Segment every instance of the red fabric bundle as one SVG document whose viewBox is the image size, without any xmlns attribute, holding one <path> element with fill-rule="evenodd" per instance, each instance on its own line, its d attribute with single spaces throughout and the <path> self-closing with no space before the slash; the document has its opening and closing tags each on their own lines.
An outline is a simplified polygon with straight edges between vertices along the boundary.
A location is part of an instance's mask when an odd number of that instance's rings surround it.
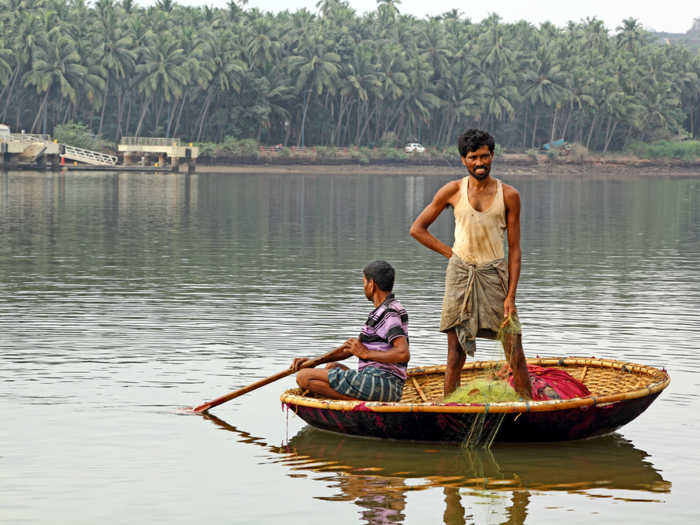
<svg viewBox="0 0 700 525">
<path fill-rule="evenodd" d="M 548 385 L 563 399 L 583 398 L 592 395 L 586 386 L 582 383 L 563 370 L 551 368 L 546 368 L 535 365 L 526 365 L 531 378 L 532 388 L 532 396 L 534 401 L 551 400 L 543 391 Z M 510 385 L 513 386 L 513 376 L 511 375 L 509 379 Z"/>
</svg>

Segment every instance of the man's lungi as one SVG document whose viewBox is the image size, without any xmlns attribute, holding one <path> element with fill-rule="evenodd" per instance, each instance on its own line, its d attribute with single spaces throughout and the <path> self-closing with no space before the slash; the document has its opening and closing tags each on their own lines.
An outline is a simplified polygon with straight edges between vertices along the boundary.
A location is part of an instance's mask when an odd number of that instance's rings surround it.
<svg viewBox="0 0 700 525">
<path fill-rule="evenodd" d="M 328 378 L 331 388 L 341 394 L 365 401 L 394 402 L 400 402 L 405 381 L 391 373 L 372 367 L 366 367 L 362 371 L 346 370 L 339 368 L 333 368 L 328 371 Z"/>
<path fill-rule="evenodd" d="M 454 253 L 447 266 L 445 289 L 440 327 L 440 331 L 445 332 L 454 327 L 462 348 L 472 357 L 474 354 L 476 337 L 495 339 L 504 320 L 504 303 L 508 290 L 508 271 L 507 260 L 503 258 L 492 261 L 482 266 L 466 263 Z M 515 313 L 512 319 L 519 328 L 520 322 Z M 519 329 L 515 333 L 520 333 Z"/>
</svg>

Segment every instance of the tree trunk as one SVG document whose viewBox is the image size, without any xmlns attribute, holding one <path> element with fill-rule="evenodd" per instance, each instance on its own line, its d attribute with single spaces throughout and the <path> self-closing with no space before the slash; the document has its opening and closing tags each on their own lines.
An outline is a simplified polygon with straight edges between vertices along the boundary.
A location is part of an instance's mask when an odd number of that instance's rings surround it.
<svg viewBox="0 0 700 525">
<path fill-rule="evenodd" d="M 3 110 L 2 120 L 5 121 L 6 115 L 12 101 L 13 96 L 13 92 L 16 81 L 19 76 L 20 63 L 18 63 L 15 69 L 14 79 L 6 85 L 5 90 L 9 84 L 10 85 L 10 89 L 4 111 Z M 4 94 L 4 89 L 3 92 Z"/>
<path fill-rule="evenodd" d="M 588 148 L 590 144 L 590 142 L 593 132 L 598 114 L 597 110 L 594 114 L 593 120 L 589 131 L 587 143 L 586 144 L 586 148 Z"/>
<path fill-rule="evenodd" d="M 99 130 L 97 135 L 101 137 L 104 118 L 105 111 L 107 103 L 109 88 L 109 83 L 110 71 L 111 70 L 107 69 L 106 81 L 105 90 L 103 98 L 103 105 L 101 113 Z"/>
<path fill-rule="evenodd" d="M 445 142 L 444 146 L 447 148 L 448 147 L 451 140 L 452 134 L 454 130 L 454 126 L 457 118 L 457 113 L 455 112 L 452 116 L 449 126 L 448 131 L 445 137 Z"/>
<path fill-rule="evenodd" d="M 539 112 L 540 108 L 539 104 L 536 104 L 536 112 L 534 125 L 533 130 L 533 134 L 532 138 L 531 149 L 534 149 L 535 141 L 536 139 L 537 127 L 539 116 Z"/>
<path fill-rule="evenodd" d="M 64 117 L 62 123 L 63 126 L 65 126 L 69 114 L 69 110 L 71 109 L 72 100 L 67 106 Z"/>
<path fill-rule="evenodd" d="M 552 130 L 551 133 L 550 142 L 553 142 L 555 139 L 555 130 L 557 121 L 558 107 L 555 106 L 555 110 L 553 118 Z"/>
<path fill-rule="evenodd" d="M 285 131 L 284 147 L 287 147 L 288 142 L 292 127 L 293 121 L 293 113 L 290 117 L 289 125 L 286 126 Z"/>
<path fill-rule="evenodd" d="M 606 138 L 606 142 L 604 147 L 603 156 L 605 156 L 607 152 L 610 143 L 615 131 L 618 121 L 619 120 L 615 120 L 612 130 L 610 133 L 610 136 Z"/>
<path fill-rule="evenodd" d="M 200 141 L 203 133 L 206 119 L 206 115 L 208 111 L 210 105 L 213 98 L 213 93 L 215 85 L 213 83 L 209 91 L 199 119 L 198 118 L 199 128 L 199 132 L 197 136 L 197 141 Z M 197 122 L 195 128 L 195 130 L 197 126 Z"/>
<path fill-rule="evenodd" d="M 368 103 L 368 100 L 362 103 L 358 104 L 358 118 L 355 145 L 359 147 L 359 142 L 361 130 L 362 115 L 365 111 L 364 110 Z"/>
<path fill-rule="evenodd" d="M 388 111 L 387 114 L 387 124 L 385 128 L 387 131 L 391 128 L 391 124 L 393 124 L 394 120 L 392 119 L 397 118 L 404 115 L 401 114 L 401 110 L 403 106 L 406 101 L 405 97 L 397 109 L 395 113 L 395 117 L 391 118 L 388 114 Z M 397 126 L 395 126 L 393 131 L 396 131 Z"/>
<path fill-rule="evenodd" d="M 567 117 L 562 135 L 565 141 L 566 139 L 566 135 L 568 128 L 569 123 L 573 112 L 573 107 L 572 107 L 569 112 Z"/>
<path fill-rule="evenodd" d="M 351 102 L 350 100 L 346 109 L 346 120 L 345 127 L 342 128 L 342 137 L 340 141 L 339 146 L 343 146 L 345 144 L 345 140 L 348 134 L 350 126 L 350 120 L 353 106 L 355 102 L 353 99 Z"/>
<path fill-rule="evenodd" d="M 612 121 L 612 116 L 613 118 L 612 112 L 610 112 L 607 121 L 605 134 L 604 141 L 604 147 L 603 156 L 605 156 L 605 151 L 607 150 L 608 138 L 610 130 L 610 126 Z M 602 122 L 601 125 L 602 127 Z"/>
<path fill-rule="evenodd" d="M 336 128 L 336 131 L 333 138 L 331 146 L 336 144 L 340 145 L 340 137 L 342 125 L 342 120 L 345 112 L 347 108 L 347 97 L 341 95 L 340 106 Z"/>
<path fill-rule="evenodd" d="M 117 120 L 117 127 L 115 139 L 118 144 L 122 136 L 122 120 L 124 109 L 125 95 L 122 91 L 122 86 L 118 85 L 117 99 L 118 103 Z"/>
<path fill-rule="evenodd" d="M 135 137 L 140 137 L 143 121 L 145 117 L 149 105 L 154 95 L 150 95 L 146 100 L 143 107 L 135 135 Z"/>
<path fill-rule="evenodd" d="M 583 132 L 585 121 L 589 112 L 591 112 L 587 108 L 586 111 L 582 111 L 581 117 L 581 121 L 578 127 L 579 128 L 577 134 L 577 142 L 581 143 L 582 145 L 583 141 Z"/>
<path fill-rule="evenodd" d="M 93 104 L 91 104 L 91 108 L 89 120 L 89 129 L 92 133 L 92 125 L 94 113 L 94 109 L 95 109 Z"/>
<path fill-rule="evenodd" d="M 30 134 L 34 134 L 34 130 L 42 115 L 42 111 L 47 103 L 48 96 L 50 91 L 50 86 L 48 90 L 47 88 L 46 94 L 40 107 L 34 122 L 30 131 Z"/>
<path fill-rule="evenodd" d="M 602 130 L 603 124 L 603 120 L 601 117 L 601 120 L 599 124 L 597 129 L 596 134 L 593 145 L 593 148 L 597 150 L 597 147 L 599 143 L 599 137 Z"/>
<path fill-rule="evenodd" d="M 526 146 L 527 136 L 527 125 L 528 115 L 529 105 L 526 101 L 525 106 L 525 116 L 523 128 L 523 140 L 522 147 L 524 150 Z"/>
<path fill-rule="evenodd" d="M 623 149 L 626 150 L 627 150 L 628 144 L 632 129 L 633 129 L 633 124 L 630 124 L 627 135 L 625 141 Z"/>
<path fill-rule="evenodd" d="M 375 102 L 375 106 L 371 113 L 367 116 L 367 119 L 360 135 L 360 137 L 358 143 L 361 141 L 364 134 L 370 122 L 372 116 L 373 116 L 377 109 L 378 106 Z"/>
<path fill-rule="evenodd" d="M 153 136 L 157 135 L 158 129 L 158 124 L 164 103 L 165 103 L 165 99 L 164 97 L 161 99 L 161 103 L 157 106 L 158 108 L 156 112 L 154 126 L 153 132 Z"/>
<path fill-rule="evenodd" d="M 186 93 L 183 97 L 182 104 L 181 102 L 179 113 L 178 111 L 178 116 L 174 130 L 172 137 L 174 138 L 177 136 L 177 132 L 179 127 L 180 119 L 181 119 L 182 111 L 185 105 L 187 97 Z"/>
<path fill-rule="evenodd" d="M 128 136 L 128 132 L 130 123 L 130 116 L 132 108 L 133 96 L 132 96 L 130 97 L 129 98 L 129 105 L 127 115 L 125 130 L 124 132 L 124 136 Z"/>
<path fill-rule="evenodd" d="M 5 92 L 10 87 L 19 67 L 19 63 L 18 63 L 12 73 L 7 83 L 0 94 L 0 99 L 1 99 Z"/>
</svg>

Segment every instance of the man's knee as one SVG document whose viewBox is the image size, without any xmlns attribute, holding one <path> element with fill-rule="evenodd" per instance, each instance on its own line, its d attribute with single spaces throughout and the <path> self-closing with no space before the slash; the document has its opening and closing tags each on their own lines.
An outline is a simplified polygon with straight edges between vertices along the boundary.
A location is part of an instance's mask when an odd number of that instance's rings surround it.
<svg viewBox="0 0 700 525">
<path fill-rule="evenodd" d="M 298 371 L 296 378 L 297 385 L 304 390 L 308 390 L 310 375 L 307 369 L 303 369 Z"/>
</svg>

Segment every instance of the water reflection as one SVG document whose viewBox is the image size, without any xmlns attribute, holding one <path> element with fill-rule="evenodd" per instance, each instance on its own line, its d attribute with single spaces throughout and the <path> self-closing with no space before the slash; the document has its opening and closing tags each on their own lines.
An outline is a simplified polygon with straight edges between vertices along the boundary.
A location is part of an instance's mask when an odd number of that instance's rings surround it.
<svg viewBox="0 0 700 525">
<path fill-rule="evenodd" d="M 355 502 L 365 523 L 374 525 L 404 522 L 407 494 L 412 491 L 439 490 L 443 491 L 445 507 L 443 518 L 445 524 L 462 524 L 480 520 L 472 508 L 475 501 L 488 504 L 481 509 L 488 514 L 487 523 L 523 524 L 526 518 L 531 494 L 554 491 L 561 491 L 593 497 L 605 497 L 630 501 L 613 491 L 635 491 L 649 494 L 633 501 L 657 501 L 653 494 L 670 493 L 672 486 L 650 462 L 649 455 L 618 434 L 585 441 L 552 444 L 508 445 L 495 446 L 488 450 L 469 450 L 450 445 L 394 442 L 347 437 L 320 431 L 307 426 L 283 446 L 272 446 L 208 413 L 203 417 L 223 429 L 241 436 L 240 442 L 257 445 L 267 450 L 266 462 L 279 463 L 289 468 L 288 476 L 295 478 L 313 478 L 336 490 L 333 496 L 316 496 L 326 501 Z M 600 490 L 611 490 L 613 494 L 604 494 Z"/>
<path fill-rule="evenodd" d="M 424 520 L 452 523 L 546 521 L 589 522 L 590 497 L 603 498 L 592 505 L 599 511 L 613 498 L 655 499 L 670 488 L 644 453 L 618 436 L 581 444 L 493 447 L 491 454 L 464 454 L 452 447 L 371 442 L 304 431 L 280 448 L 285 429 L 276 412 L 276 394 L 252 394 L 244 407 L 227 406 L 221 413 L 239 410 L 235 418 L 266 441 L 239 433 L 239 440 L 257 442 L 269 450 L 235 442 L 196 420 L 174 417 L 167 408 L 207 400 L 282 370 L 299 354 L 321 354 L 360 330 L 370 309 L 361 291 L 361 268 L 369 261 L 384 257 L 397 268 L 397 295 L 411 315 L 412 367 L 444 363 L 446 342 L 438 330 L 446 261 L 417 244 L 407 235 L 411 224 L 428 199 L 453 176 L 291 175 L 172 174 L 73 172 L 66 173 L 4 172 L 0 174 L 0 403 L 2 454 L 0 493 L 13 504 L 15 521 L 93 523 L 113 521 L 117 506 L 121 521 L 212 522 L 225 515 L 240 523 L 327 523 L 322 506 L 338 508 L 337 524 L 354 522 L 358 511 L 365 522 Z M 698 423 L 697 307 L 700 302 L 700 183 L 695 180 L 600 180 L 552 176 L 542 180 L 503 177 L 522 192 L 524 265 L 518 297 L 529 356 L 593 355 L 669 368 L 674 383 L 638 421 L 624 428 L 625 435 L 652 452 L 674 484 L 666 506 L 620 504 L 615 512 L 643 522 L 683 521 L 696 510 L 694 473 Z M 440 239 L 451 243 L 454 220 L 444 213 L 432 229 Z M 305 476 L 315 495 L 346 501 L 342 504 L 307 500 L 302 481 L 283 476 Z M 207 461 L 183 452 L 205 438 Z M 423 498 L 440 501 L 435 512 L 414 505 Z M 250 449 L 261 450 L 270 468 L 258 467 Z M 560 505 L 577 500 L 567 511 L 544 511 L 544 505 Z M 231 476 L 231 463 L 246 465 L 246 475 Z M 479 346 L 480 359 L 489 359 L 492 343 Z"/>
</svg>

